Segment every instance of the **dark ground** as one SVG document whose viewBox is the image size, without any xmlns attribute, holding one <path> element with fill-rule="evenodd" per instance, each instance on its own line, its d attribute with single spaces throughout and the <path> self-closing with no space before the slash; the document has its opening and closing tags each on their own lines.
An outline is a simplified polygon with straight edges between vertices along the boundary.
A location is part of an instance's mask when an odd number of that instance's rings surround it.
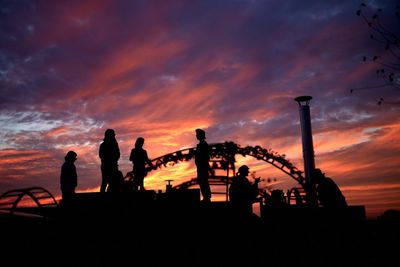
<svg viewBox="0 0 400 267">
<path fill-rule="evenodd" d="M 47 218 L 39 218 L 0 214 L 1 240 L 2 245 L 1 258 L 2 266 L 399 266 L 400 219 L 397 212 L 388 213 L 376 220 L 365 220 L 358 207 L 344 213 L 321 210 L 271 208 L 263 210 L 262 217 L 238 215 L 227 203 L 219 202 L 205 204 L 198 202 L 196 197 L 189 195 L 155 201 L 149 196 L 120 198 L 104 197 L 97 194 L 80 195 L 80 201 L 46 212 Z M 182 197 L 192 201 L 181 202 Z"/>
</svg>

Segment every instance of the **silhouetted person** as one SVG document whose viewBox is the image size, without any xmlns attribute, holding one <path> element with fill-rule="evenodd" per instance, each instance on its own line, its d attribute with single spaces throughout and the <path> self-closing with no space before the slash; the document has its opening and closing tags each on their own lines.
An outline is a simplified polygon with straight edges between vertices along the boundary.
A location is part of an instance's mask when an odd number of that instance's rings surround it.
<svg viewBox="0 0 400 267">
<path fill-rule="evenodd" d="M 260 180 L 257 178 L 253 184 L 249 181 L 247 177 L 249 173 L 249 167 L 246 165 L 242 165 L 238 170 L 238 171 L 233 179 L 231 184 L 229 188 L 229 200 L 232 205 L 237 211 L 248 214 L 252 214 L 252 206 L 256 199 L 258 195 L 258 184 Z"/>
<path fill-rule="evenodd" d="M 77 153 L 73 151 L 69 151 L 64 158 L 65 160 L 61 168 L 60 181 L 61 190 L 62 194 L 62 202 L 65 202 L 69 200 L 73 197 L 75 193 L 75 189 L 77 186 L 77 173 L 76 168 L 74 164 L 77 158 Z"/>
<path fill-rule="evenodd" d="M 302 206 L 304 205 L 303 200 L 298 189 L 296 188 L 294 188 L 293 191 L 293 193 L 295 197 L 295 202 L 297 206 Z"/>
<path fill-rule="evenodd" d="M 265 206 L 271 206 L 272 204 L 271 195 L 272 194 L 267 191 L 263 191 L 262 193 L 263 201 Z"/>
<path fill-rule="evenodd" d="M 204 202 L 211 202 L 211 192 L 209 182 L 209 178 L 210 164 L 209 166 L 210 155 L 208 143 L 204 140 L 206 139 L 205 131 L 201 129 L 195 129 L 196 137 L 199 141 L 196 148 L 195 155 L 195 162 L 197 169 L 197 179 L 203 199 L 201 200 Z"/>
<path fill-rule="evenodd" d="M 283 191 L 284 190 L 278 189 L 274 189 L 271 193 L 271 206 L 276 207 L 281 207 L 286 205 L 285 197 Z"/>
<path fill-rule="evenodd" d="M 105 193 L 110 181 L 112 184 L 112 179 L 117 179 L 118 173 L 118 161 L 120 157 L 120 152 L 119 147 L 117 141 L 115 137 L 115 131 L 112 129 L 106 129 L 103 141 L 100 145 L 99 152 L 99 156 L 101 160 L 101 166 L 102 180 L 100 190 L 100 192 Z"/>
<path fill-rule="evenodd" d="M 133 169 L 132 169 L 134 177 L 134 190 L 138 190 L 138 189 L 142 191 L 145 190 L 144 183 L 144 179 L 147 175 L 148 171 L 146 168 L 146 162 L 152 168 L 152 164 L 148 156 L 147 152 L 143 147 L 145 139 L 142 137 L 138 137 L 135 142 L 135 146 L 131 151 L 129 159 L 132 163 L 133 165 Z"/>
<path fill-rule="evenodd" d="M 330 178 L 325 176 L 319 168 L 313 170 L 313 178 L 316 185 L 317 197 L 320 204 L 325 207 L 346 207 L 348 206 L 345 198 L 341 191 L 335 182 Z"/>
</svg>

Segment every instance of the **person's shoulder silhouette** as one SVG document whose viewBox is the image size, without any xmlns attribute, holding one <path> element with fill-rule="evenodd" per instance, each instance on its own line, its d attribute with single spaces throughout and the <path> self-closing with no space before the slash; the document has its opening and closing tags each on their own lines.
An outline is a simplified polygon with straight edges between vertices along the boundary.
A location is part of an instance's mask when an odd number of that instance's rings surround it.
<svg viewBox="0 0 400 267">
<path fill-rule="evenodd" d="M 136 189 L 145 190 L 144 183 L 144 178 L 147 176 L 149 169 L 152 169 L 152 163 L 148 156 L 147 151 L 143 147 L 145 140 L 143 137 L 138 137 L 135 142 L 134 148 L 132 148 L 130 154 L 129 159 L 132 163 L 132 172 L 134 176 L 134 187 L 136 191 Z M 148 167 L 146 165 L 147 163 Z"/>
<path fill-rule="evenodd" d="M 111 181 L 117 177 L 118 165 L 118 161 L 120 157 L 120 152 L 118 143 L 115 136 L 116 136 L 114 129 L 107 129 L 104 134 L 104 138 L 102 143 L 100 144 L 99 151 L 99 156 L 101 160 L 101 164 L 102 180 L 100 188 L 100 192 L 106 192 L 108 186 Z"/>
<path fill-rule="evenodd" d="M 249 173 L 249 167 L 246 165 L 242 165 L 238 170 L 235 177 L 232 180 L 229 190 L 229 196 L 232 203 L 238 203 L 244 204 L 253 203 L 254 200 L 258 193 L 257 188 L 257 183 L 251 184 L 247 177 Z"/>
<path fill-rule="evenodd" d="M 337 184 L 336 184 L 332 178 L 328 177 L 319 168 L 315 168 L 313 172 L 313 177 L 316 184 L 317 194 L 318 199 L 321 205 L 327 207 L 346 207 L 347 203 L 345 198 Z"/>
<path fill-rule="evenodd" d="M 75 194 L 75 190 L 77 186 L 77 173 L 76 168 L 74 164 L 77 158 L 77 153 L 74 151 L 68 151 L 64 158 L 64 163 L 62 164 L 60 178 L 60 184 L 62 195 L 62 199 L 63 201 L 67 201 L 69 199 Z"/>
<path fill-rule="evenodd" d="M 206 132 L 202 129 L 198 128 L 195 129 L 196 137 L 199 142 L 196 147 L 195 154 L 195 163 L 197 170 L 197 180 L 200 187 L 200 190 L 203 197 L 203 202 L 207 203 L 211 201 L 211 190 L 210 185 L 208 180 L 209 178 L 210 164 L 209 166 L 210 154 L 208 143 L 205 141 L 206 137 Z"/>
<path fill-rule="evenodd" d="M 100 144 L 99 155 L 99 156 L 104 163 L 115 163 L 120 157 L 120 152 L 118 143 L 115 136 L 116 136 L 115 131 L 112 129 L 107 129 L 104 134 L 104 138 L 102 143 Z"/>
</svg>

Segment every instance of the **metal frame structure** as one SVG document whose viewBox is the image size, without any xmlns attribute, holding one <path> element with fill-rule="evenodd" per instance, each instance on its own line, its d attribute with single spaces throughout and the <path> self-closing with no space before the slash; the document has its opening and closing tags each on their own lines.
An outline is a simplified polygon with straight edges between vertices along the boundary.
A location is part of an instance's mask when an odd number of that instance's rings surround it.
<svg viewBox="0 0 400 267">
<path fill-rule="evenodd" d="M 44 209 L 49 208 L 60 207 L 57 201 L 51 193 L 47 190 L 41 187 L 29 187 L 27 188 L 10 190 L 4 193 L 0 197 L 0 210 L 6 211 L 10 213 L 10 214 L 14 214 L 18 212 L 24 212 L 33 208 L 36 210 L 40 211 L 41 214 L 36 215 L 41 215 L 45 217 Z M 36 207 L 20 207 L 18 206 L 26 195 L 36 204 Z"/>
<path fill-rule="evenodd" d="M 211 175 L 210 180 L 210 184 L 226 185 L 226 192 L 216 192 L 227 194 L 229 184 L 230 184 L 232 176 L 229 176 L 229 171 L 233 171 L 233 177 L 235 173 L 235 155 L 250 156 L 268 163 L 277 168 L 298 182 L 301 188 L 305 188 L 306 184 L 306 179 L 302 176 L 302 172 L 283 156 L 269 149 L 265 149 L 260 146 L 248 146 L 242 147 L 234 142 L 226 141 L 227 142 L 209 144 L 210 150 L 210 161 L 212 170 L 219 169 L 226 170 L 227 176 Z M 153 159 L 152 162 L 153 167 L 147 166 L 149 172 L 150 171 L 165 167 L 172 166 L 180 162 L 188 161 L 194 158 L 196 147 L 192 147 L 167 154 Z M 175 189 L 186 189 L 196 184 L 198 179 L 194 178 L 190 180 L 182 183 L 173 187 Z"/>
</svg>

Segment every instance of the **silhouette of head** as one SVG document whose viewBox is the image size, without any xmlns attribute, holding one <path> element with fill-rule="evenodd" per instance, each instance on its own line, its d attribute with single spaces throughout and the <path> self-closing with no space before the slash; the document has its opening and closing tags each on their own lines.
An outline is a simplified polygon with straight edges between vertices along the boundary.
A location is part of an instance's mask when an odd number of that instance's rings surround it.
<svg viewBox="0 0 400 267">
<path fill-rule="evenodd" d="M 108 129 L 105 131 L 104 138 L 107 139 L 113 139 L 115 136 L 115 131 L 112 129 Z"/>
<path fill-rule="evenodd" d="M 315 169 L 314 169 L 312 173 L 313 177 L 316 180 L 314 181 L 318 181 L 324 177 L 325 177 L 325 173 L 322 172 L 321 169 L 317 168 Z"/>
<path fill-rule="evenodd" d="M 196 133 L 196 137 L 200 140 L 202 140 L 206 139 L 206 135 L 204 130 L 198 128 L 198 129 L 195 130 Z"/>
<path fill-rule="evenodd" d="M 75 161 L 77 157 L 77 153 L 73 151 L 68 151 L 65 157 L 64 156 L 65 160 L 65 161 L 69 161 L 71 162 Z"/>
<path fill-rule="evenodd" d="M 241 165 L 243 166 L 239 167 L 238 172 L 239 175 L 247 176 L 249 173 L 249 167 L 246 165 Z"/>
<path fill-rule="evenodd" d="M 136 139 L 135 146 L 136 147 L 142 147 L 144 143 L 144 138 L 143 137 L 139 137 Z"/>
</svg>

